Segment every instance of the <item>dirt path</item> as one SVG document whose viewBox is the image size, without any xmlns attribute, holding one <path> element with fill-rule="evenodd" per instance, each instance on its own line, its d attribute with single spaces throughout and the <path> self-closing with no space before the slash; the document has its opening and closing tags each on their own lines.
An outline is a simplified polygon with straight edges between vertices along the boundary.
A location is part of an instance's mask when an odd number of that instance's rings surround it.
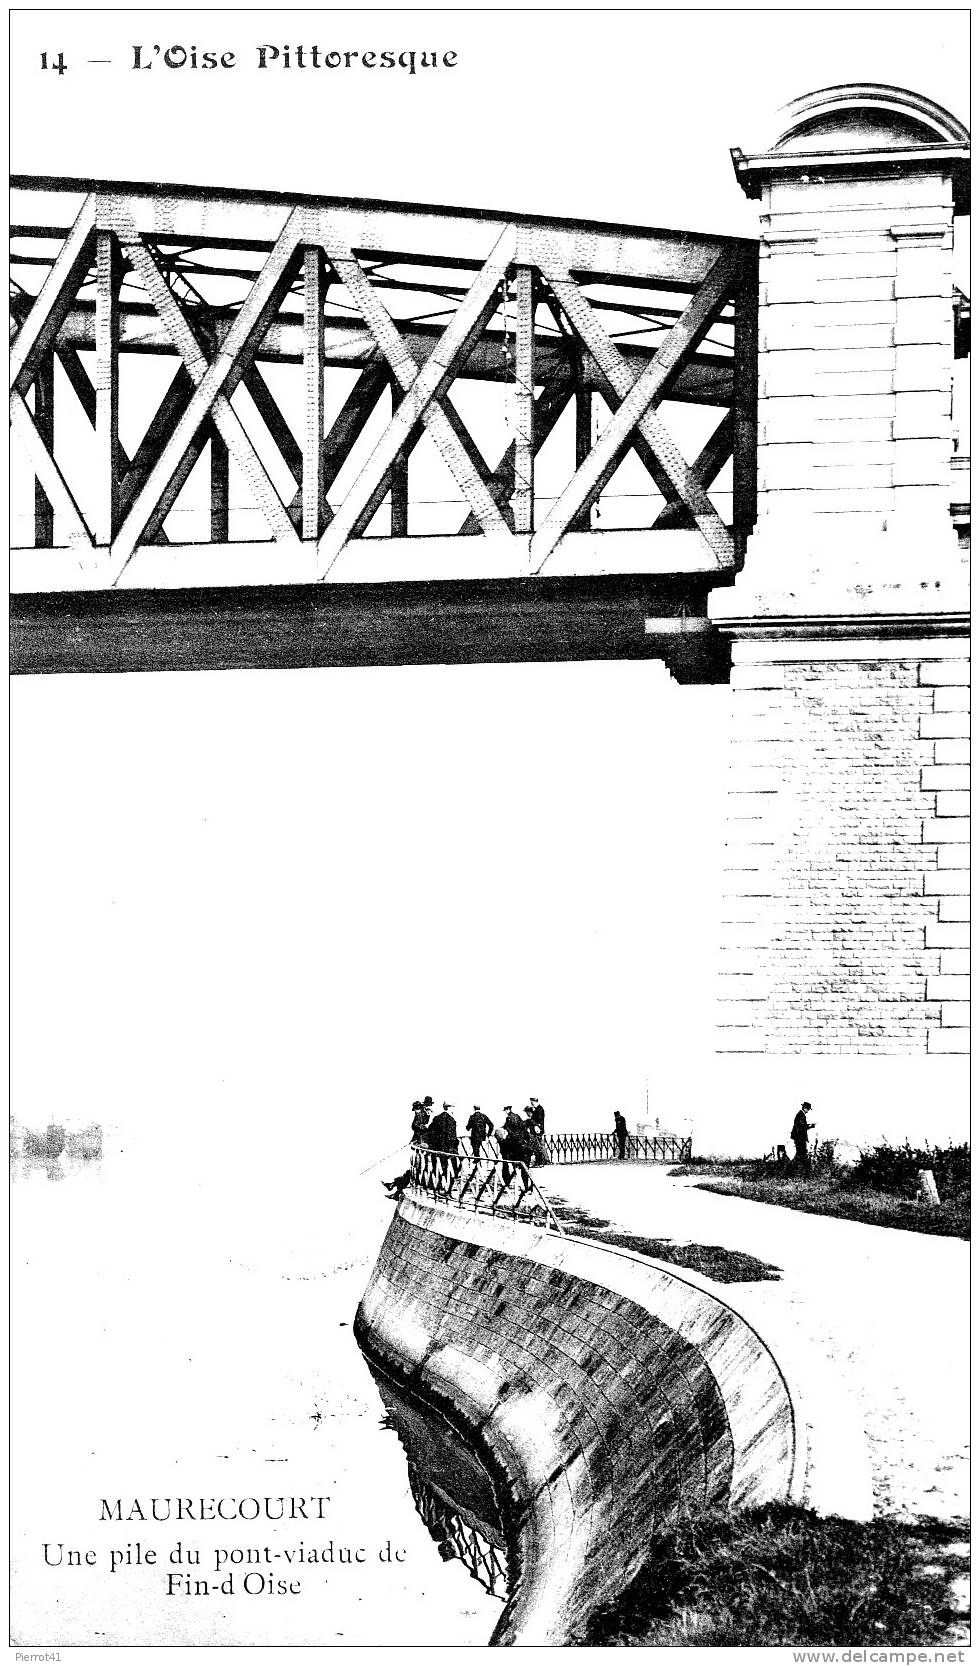
<svg viewBox="0 0 980 1666">
<path fill-rule="evenodd" d="M 810 1442 L 806 1502 L 829 1513 L 960 1519 L 968 1514 L 969 1354 L 968 1311 L 969 1246 L 965 1242 L 843 1221 L 701 1191 L 690 1179 L 672 1178 L 659 1166 L 551 1166 L 544 1176 L 547 1190 L 627 1231 L 674 1241 L 718 1245 L 749 1254 L 780 1269 L 779 1281 L 716 1285 L 716 1291 L 756 1323 L 799 1386 Z"/>
</svg>

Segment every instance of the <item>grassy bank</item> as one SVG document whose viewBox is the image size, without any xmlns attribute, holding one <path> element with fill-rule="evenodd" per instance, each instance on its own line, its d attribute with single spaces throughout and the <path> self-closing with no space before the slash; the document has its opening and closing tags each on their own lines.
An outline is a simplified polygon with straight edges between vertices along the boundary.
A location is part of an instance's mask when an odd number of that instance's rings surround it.
<svg viewBox="0 0 980 1666">
<path fill-rule="evenodd" d="M 864 1152 L 853 1168 L 836 1165 L 832 1150 L 818 1149 L 812 1176 L 803 1177 L 768 1160 L 696 1160 L 676 1168 L 670 1173 L 697 1177 L 703 1189 L 812 1213 L 932 1235 L 970 1238 L 970 1182 L 969 1149 L 966 1145 L 929 1150 L 881 1145 Z M 919 1169 L 932 1168 L 941 1200 L 938 1207 L 917 1200 Z"/>
<path fill-rule="evenodd" d="M 968 1642 L 965 1599 L 957 1588 L 969 1569 L 964 1527 L 932 1521 L 907 1524 L 887 1519 L 864 1524 L 816 1516 L 803 1508 L 772 1505 L 731 1517 L 717 1512 L 654 1536 L 646 1566 L 615 1602 L 598 1611 L 573 1639 L 577 1645 L 677 1647 L 838 1647 L 893 1646 L 937 1647 Z"/>
<path fill-rule="evenodd" d="M 554 1194 L 551 1199 L 552 1206 L 566 1233 L 624 1249 L 697 1272 L 719 1283 L 739 1283 L 778 1280 L 780 1270 L 749 1254 L 722 1246 L 691 1243 L 676 1244 L 672 1240 L 625 1232 L 613 1227 L 610 1222 Z"/>
</svg>

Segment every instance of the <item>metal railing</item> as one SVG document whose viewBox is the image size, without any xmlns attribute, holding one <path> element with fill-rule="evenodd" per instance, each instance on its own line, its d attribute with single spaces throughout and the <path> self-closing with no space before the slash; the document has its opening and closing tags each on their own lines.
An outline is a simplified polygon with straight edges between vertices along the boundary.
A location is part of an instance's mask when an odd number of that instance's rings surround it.
<svg viewBox="0 0 980 1666">
<path fill-rule="evenodd" d="M 563 1164 L 602 1162 L 620 1160 L 619 1141 L 614 1133 L 552 1134 L 544 1139 L 550 1162 Z M 635 1162 L 681 1162 L 691 1160 L 692 1142 L 691 1137 L 627 1135 L 623 1160 Z"/>
<path fill-rule="evenodd" d="M 526 1162 L 501 1156 L 498 1151 L 488 1157 L 475 1157 L 466 1151 L 461 1142 L 457 1153 L 443 1152 L 416 1145 L 412 1151 L 409 1183 L 413 1190 L 436 1201 L 481 1213 L 509 1216 L 545 1226 L 564 1236 L 563 1230 L 549 1201 L 537 1185 Z"/>
<path fill-rule="evenodd" d="M 459 1559 L 473 1578 L 492 1595 L 504 1600 L 508 1593 L 508 1570 L 505 1551 L 490 1540 L 462 1515 L 453 1509 L 445 1499 L 421 1477 L 417 1470 L 409 1463 L 409 1479 L 412 1498 L 418 1513 L 445 1560 Z"/>
</svg>

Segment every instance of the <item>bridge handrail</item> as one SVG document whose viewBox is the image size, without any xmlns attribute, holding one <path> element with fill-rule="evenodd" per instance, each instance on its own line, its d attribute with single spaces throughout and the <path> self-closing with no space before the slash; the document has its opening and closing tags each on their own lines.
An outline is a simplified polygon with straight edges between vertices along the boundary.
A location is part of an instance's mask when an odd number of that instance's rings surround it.
<svg viewBox="0 0 980 1666">
<path fill-rule="evenodd" d="M 618 1160 L 618 1142 L 615 1133 L 588 1132 L 545 1135 L 544 1141 L 549 1160 L 556 1163 L 582 1163 Z M 626 1139 L 626 1160 L 645 1162 L 682 1162 L 691 1160 L 692 1138 L 667 1135 L 652 1136 L 631 1134 Z"/>
<path fill-rule="evenodd" d="M 490 1157 L 474 1157 L 460 1140 L 457 1152 L 443 1152 L 424 1146 L 413 1146 L 410 1167 L 412 1189 L 435 1201 L 495 1215 L 507 1208 L 512 1218 L 528 1219 L 532 1213 L 543 1213 L 549 1229 L 564 1237 L 564 1230 L 548 1199 L 535 1182 L 527 1163 L 497 1154 Z M 512 1182 L 515 1194 L 510 1202 Z"/>
</svg>

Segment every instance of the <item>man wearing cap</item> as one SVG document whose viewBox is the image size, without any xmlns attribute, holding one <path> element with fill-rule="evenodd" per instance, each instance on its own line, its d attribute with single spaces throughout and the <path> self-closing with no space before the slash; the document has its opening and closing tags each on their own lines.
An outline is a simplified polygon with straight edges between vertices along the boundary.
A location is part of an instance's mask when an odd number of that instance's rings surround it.
<svg viewBox="0 0 980 1666">
<path fill-rule="evenodd" d="M 422 1101 L 414 1101 L 412 1108 L 413 1113 L 412 1120 L 412 1144 L 421 1145 L 425 1143 L 425 1134 L 430 1118 L 430 1113 L 424 1106 Z"/>
<path fill-rule="evenodd" d="M 503 1128 L 498 1131 L 498 1144 L 503 1161 L 502 1170 L 502 1182 L 504 1187 L 508 1187 L 517 1165 L 524 1165 L 525 1172 L 532 1155 L 527 1122 L 509 1105 L 504 1107 L 505 1117 Z M 525 1173 L 525 1190 L 528 1183 Z"/>
<path fill-rule="evenodd" d="M 534 1100 L 525 1107 L 524 1111 L 526 1136 L 530 1149 L 532 1163 L 536 1166 L 543 1166 L 547 1160 L 534 1108 Z"/>
<path fill-rule="evenodd" d="M 473 1111 L 466 1125 L 474 1158 L 480 1159 L 482 1146 L 492 1131 L 492 1123 L 478 1105 L 473 1107 Z"/>
</svg>

